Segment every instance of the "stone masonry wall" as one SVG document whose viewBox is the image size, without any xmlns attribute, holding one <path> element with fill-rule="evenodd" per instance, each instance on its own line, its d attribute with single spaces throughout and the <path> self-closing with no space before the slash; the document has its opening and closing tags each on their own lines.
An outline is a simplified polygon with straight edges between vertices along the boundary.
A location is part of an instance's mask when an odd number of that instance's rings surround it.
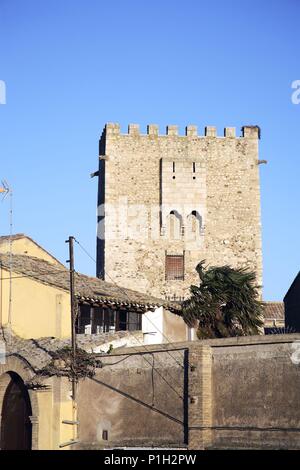
<svg viewBox="0 0 300 470">
<path fill-rule="evenodd" d="M 205 136 L 198 136 L 196 126 L 187 126 L 185 137 L 178 134 L 177 126 L 168 126 L 166 135 L 159 135 L 157 125 L 148 126 L 147 135 L 140 134 L 138 125 L 129 125 L 129 134 L 121 134 L 119 124 L 106 124 L 100 143 L 99 190 L 98 203 L 105 203 L 105 211 L 100 208 L 98 232 L 105 240 L 98 240 L 97 260 L 98 258 L 97 275 L 108 280 L 112 278 L 120 285 L 162 297 L 186 297 L 190 284 L 198 281 L 195 267 L 200 260 L 204 259 L 211 265 L 229 264 L 234 267 L 247 266 L 256 271 L 259 285 L 262 280 L 262 268 L 258 150 L 259 129 L 255 127 L 244 127 L 242 137 L 235 137 L 235 128 L 226 128 L 224 137 L 217 136 L 215 127 L 206 127 Z M 165 273 L 165 254 L 184 255 L 185 280 L 166 281 Z M 197 215 L 195 235 L 188 230 L 193 210 Z M 182 227 L 170 232 L 171 217 Z M 177 216 L 170 216 L 172 210 Z"/>
</svg>

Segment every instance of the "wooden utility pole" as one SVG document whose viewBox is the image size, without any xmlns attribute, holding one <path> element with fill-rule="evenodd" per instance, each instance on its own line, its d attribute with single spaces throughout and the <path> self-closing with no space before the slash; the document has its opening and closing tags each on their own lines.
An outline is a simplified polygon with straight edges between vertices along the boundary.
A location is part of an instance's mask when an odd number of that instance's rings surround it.
<svg viewBox="0 0 300 470">
<path fill-rule="evenodd" d="M 75 291 L 75 281 L 74 276 L 75 272 L 74 267 L 74 236 L 69 236 L 68 240 L 65 241 L 69 244 L 69 260 L 68 260 L 70 268 L 70 292 L 71 314 L 71 332 L 72 352 L 73 364 L 75 363 L 76 357 L 76 314 Z M 75 401 L 75 377 L 73 383 L 73 398 Z"/>
<path fill-rule="evenodd" d="M 65 242 L 69 244 L 69 258 L 68 262 L 70 267 L 70 293 L 71 315 L 71 330 L 72 352 L 72 416 L 72 420 L 68 419 L 64 419 L 61 423 L 71 425 L 73 426 L 73 438 L 66 442 L 59 444 L 60 449 L 61 448 L 72 445 L 79 442 L 78 437 L 78 425 L 77 414 L 78 416 L 76 397 L 76 379 L 77 381 L 76 372 L 76 331 L 75 327 L 76 323 L 76 311 L 75 288 L 75 281 L 74 258 L 74 242 L 75 238 L 73 236 L 69 236 L 68 240 Z"/>
</svg>

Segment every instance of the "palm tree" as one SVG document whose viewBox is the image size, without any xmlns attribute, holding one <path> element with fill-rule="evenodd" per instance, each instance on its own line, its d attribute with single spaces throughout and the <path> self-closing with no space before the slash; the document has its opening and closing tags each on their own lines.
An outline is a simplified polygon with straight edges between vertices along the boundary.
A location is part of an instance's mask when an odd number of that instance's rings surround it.
<svg viewBox="0 0 300 470">
<path fill-rule="evenodd" d="M 263 303 L 258 300 L 258 287 L 255 282 L 256 278 L 255 273 L 244 268 L 233 269 L 229 266 L 213 267 L 208 268 L 204 267 L 205 260 L 203 260 L 195 267 L 200 279 L 200 286 L 191 285 L 190 289 L 191 295 L 189 299 L 185 300 L 182 305 L 183 311 L 183 317 L 189 326 L 193 326 L 198 325 L 197 334 L 199 338 L 215 338 L 259 334 L 262 326 Z"/>
</svg>

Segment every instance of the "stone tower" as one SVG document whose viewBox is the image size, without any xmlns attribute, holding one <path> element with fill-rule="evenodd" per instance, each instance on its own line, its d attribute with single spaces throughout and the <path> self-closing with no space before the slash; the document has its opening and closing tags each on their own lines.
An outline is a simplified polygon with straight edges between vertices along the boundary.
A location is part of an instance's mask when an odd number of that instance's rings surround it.
<svg viewBox="0 0 300 470">
<path fill-rule="evenodd" d="M 228 264 L 234 267 L 247 266 L 257 272 L 258 284 L 262 283 L 262 267 L 258 146 L 259 130 L 258 126 L 243 126 L 241 136 L 236 137 L 235 128 L 225 128 L 223 137 L 217 136 L 216 127 L 206 127 L 204 136 L 198 135 L 196 126 L 187 126 L 184 136 L 178 134 L 178 126 L 168 126 L 165 135 L 160 135 L 156 125 L 148 125 L 146 135 L 141 134 L 137 124 L 129 125 L 128 134 L 121 134 L 119 124 L 108 123 L 100 139 L 98 208 L 97 275 L 109 281 L 113 280 L 120 285 L 161 297 L 180 299 L 187 296 L 191 283 L 199 282 L 195 267 L 199 261 L 205 259 L 207 264 L 214 265 Z"/>
</svg>

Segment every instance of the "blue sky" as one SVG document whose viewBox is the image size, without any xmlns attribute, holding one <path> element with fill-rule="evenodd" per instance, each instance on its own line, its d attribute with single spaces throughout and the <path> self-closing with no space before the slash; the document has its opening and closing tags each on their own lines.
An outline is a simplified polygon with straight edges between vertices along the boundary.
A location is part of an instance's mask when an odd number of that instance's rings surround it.
<svg viewBox="0 0 300 470">
<path fill-rule="evenodd" d="M 260 167 L 261 183 L 264 268 L 264 300 L 281 300 L 300 267 L 299 235 L 300 231 L 299 203 L 300 197 L 300 106 L 292 103 L 292 81 L 300 79 L 299 28 L 300 0 L 253 0 L 249 2 L 234 0 L 208 2 L 200 0 L 115 0 L 111 2 L 100 0 L 0 0 L 0 79 L 6 82 L 6 105 L 0 105 L 0 177 L 8 180 L 14 189 L 14 231 L 27 233 L 63 261 L 68 257 L 65 240 L 69 234 L 74 234 L 91 253 L 95 253 L 96 223 L 96 179 L 90 179 L 89 174 L 97 169 L 98 139 L 106 121 L 120 122 L 123 131 L 129 123 L 139 123 L 144 131 L 148 123 L 158 123 L 162 132 L 167 124 L 178 124 L 182 132 L 186 124 L 197 124 L 200 131 L 207 125 L 216 125 L 221 136 L 224 126 L 261 125 L 260 158 L 268 160 L 268 164 Z M 96 271 L 93 262 L 76 249 L 76 270 L 92 274 Z M 8 233 L 8 201 L 0 203 L 0 233 Z"/>
</svg>

